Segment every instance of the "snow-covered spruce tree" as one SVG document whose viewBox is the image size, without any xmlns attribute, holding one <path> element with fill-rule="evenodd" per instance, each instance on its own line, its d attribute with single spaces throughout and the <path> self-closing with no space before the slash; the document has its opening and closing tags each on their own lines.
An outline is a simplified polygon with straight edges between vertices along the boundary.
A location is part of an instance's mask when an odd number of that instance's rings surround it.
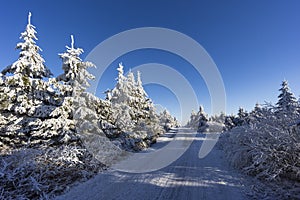
<svg viewBox="0 0 300 200">
<path fill-rule="evenodd" d="M 199 106 L 199 110 L 196 114 L 193 110 L 190 119 L 187 125 L 187 126 L 192 128 L 195 129 L 200 132 L 204 131 L 207 127 L 207 122 L 209 121 L 208 116 L 204 111 L 204 110 L 203 106 Z"/>
<path fill-rule="evenodd" d="M 276 103 L 277 107 L 276 113 L 280 115 L 298 115 L 298 104 L 296 99 L 294 95 L 290 90 L 288 83 L 285 79 L 281 84 L 281 88 L 279 89 L 280 93 L 278 97 L 278 102 Z"/>
<path fill-rule="evenodd" d="M 163 128 L 160 125 L 159 117 L 156 112 L 153 104 L 150 98 L 149 98 L 142 85 L 141 74 L 138 70 L 137 75 L 137 80 L 133 88 L 132 93 L 133 99 L 132 97 L 132 104 L 135 112 L 134 119 L 135 123 L 136 121 L 136 125 L 134 129 L 135 132 L 138 132 L 143 135 L 145 134 L 147 135 L 145 139 L 148 145 L 149 145 L 154 142 L 155 142 L 158 135 L 164 132 Z M 128 74 L 128 78 L 132 75 Z"/>
<path fill-rule="evenodd" d="M 119 133 L 123 131 L 126 132 L 132 132 L 134 125 L 131 115 L 133 112 L 129 102 L 131 98 L 129 92 L 127 84 L 127 79 L 124 75 L 124 72 L 122 63 L 120 63 L 118 69 L 117 67 L 118 74 L 117 83 L 115 87 L 111 92 L 111 97 L 110 101 L 112 105 L 113 114 L 115 119 L 114 121 L 114 125 L 116 126 L 119 131 Z"/>
<path fill-rule="evenodd" d="M 257 118 L 258 118 L 258 119 L 263 117 L 263 109 L 259 103 L 256 103 L 254 108 L 250 113 L 251 116 Z"/>
<path fill-rule="evenodd" d="M 225 126 L 225 130 L 229 130 L 236 126 L 235 122 L 234 124 L 235 116 L 233 115 L 227 115 L 229 116 L 225 116 L 224 124 Z"/>
<path fill-rule="evenodd" d="M 177 124 L 179 123 L 175 121 L 177 121 L 176 118 L 175 118 L 170 114 L 168 110 L 165 109 L 162 113 L 160 113 L 159 117 L 161 126 L 167 131 L 168 131 L 172 128 L 176 127 L 176 123 Z"/>
<path fill-rule="evenodd" d="M 138 110 L 138 114 L 137 119 L 138 121 L 140 118 L 144 119 L 148 117 L 149 113 L 149 111 L 153 111 L 154 109 L 153 103 L 152 103 L 144 89 L 142 85 L 141 74 L 138 70 L 137 75 L 137 79 L 136 84 L 133 91 L 134 100 L 135 100 L 134 104 L 136 105 L 136 109 Z"/>
<path fill-rule="evenodd" d="M 91 122 L 96 130 L 95 133 L 97 132 L 102 134 L 102 131 L 98 129 L 98 122 L 100 119 L 100 126 L 110 120 L 112 113 L 110 107 L 109 101 L 102 100 L 87 92 L 86 93 L 86 88 L 89 87 L 89 81 L 94 79 L 94 76 L 86 70 L 90 67 L 95 67 L 93 63 L 89 62 L 83 62 L 80 56 L 83 52 L 83 49 L 74 47 L 74 38 L 75 37 L 71 36 L 71 47 L 66 46 L 67 51 L 58 55 L 62 58 L 63 63 L 62 67 L 64 71 L 63 75 L 58 76 L 56 80 L 63 84 L 55 84 L 64 97 L 64 101 L 63 105 L 61 109 L 67 111 L 67 117 L 72 120 L 75 118 L 80 126 L 83 126 L 79 129 L 85 129 L 84 127 Z M 84 123 L 80 120 L 86 119 Z"/>
<path fill-rule="evenodd" d="M 198 125 L 198 119 L 196 114 L 194 110 L 192 110 L 191 114 L 190 119 L 187 124 L 186 126 L 192 128 L 197 129 Z"/>
<path fill-rule="evenodd" d="M 274 114 L 272 110 L 273 109 L 268 108 L 268 105 L 264 105 L 264 106 L 257 103 L 256 102 L 254 109 L 249 113 L 248 120 L 250 124 L 253 124 L 258 122 L 266 118 L 268 117 L 266 116 L 272 116 Z M 272 105 L 271 107 L 273 107 Z"/>
<path fill-rule="evenodd" d="M 35 25 L 34 27 L 31 23 L 31 14 L 29 11 L 28 19 L 28 23 L 24 32 L 22 33 L 21 34 L 20 39 L 23 39 L 23 42 L 18 43 L 16 47 L 16 49 L 20 49 L 21 51 L 19 55 L 19 59 L 11 65 L 4 69 L 2 73 L 4 74 L 9 73 L 21 75 L 26 76 L 32 78 L 37 78 L 50 77 L 50 75 L 52 75 L 50 71 L 44 64 L 45 61 L 39 53 L 41 50 L 39 46 L 37 46 L 35 41 L 38 40 L 36 36 Z"/>
<path fill-rule="evenodd" d="M 221 114 L 217 114 L 209 118 L 209 121 L 215 122 L 219 123 L 224 124 L 226 116 L 224 112 L 219 113 Z"/>
<path fill-rule="evenodd" d="M 21 50 L 18 60 L 1 72 L 6 76 L 2 78 L 3 84 L 2 90 L 3 94 L 1 98 L 1 118 L 6 121 L 1 127 L 1 135 L 0 139 L 2 144 L 11 146 L 20 145 L 32 145 L 45 142 L 52 143 L 51 135 L 41 131 L 45 120 L 49 117 L 50 113 L 59 105 L 59 98 L 53 89 L 51 84 L 44 79 L 48 78 L 51 74 L 48 68 L 44 65 L 44 60 L 39 53 L 40 49 L 35 42 L 37 40 L 35 28 L 31 23 L 31 13 L 28 14 L 28 23 L 25 30 L 20 37 L 23 41 L 17 44 L 17 49 Z"/>
<path fill-rule="evenodd" d="M 243 109 L 245 108 L 240 107 L 238 111 L 237 117 L 235 117 L 233 121 L 236 126 L 241 126 L 249 123 L 249 117 L 248 119 L 249 115 L 248 112 Z"/>
<path fill-rule="evenodd" d="M 147 102 L 148 100 L 142 86 L 138 86 L 136 80 L 135 82 L 134 74 L 131 72 L 128 73 L 127 78 L 124 74 L 123 65 L 120 63 L 117 69 L 118 73 L 117 83 L 115 87 L 111 92 L 110 102 L 111 102 L 115 118 L 115 124 L 119 130 L 119 131 L 132 132 L 136 124 L 138 124 L 139 120 L 146 117 L 144 116 L 146 115 L 145 111 L 149 110 Z"/>
<path fill-rule="evenodd" d="M 61 75 L 57 77 L 58 82 L 59 81 L 63 81 L 68 85 L 72 86 L 72 91 L 70 95 L 70 96 L 74 96 L 79 95 L 85 91 L 88 86 L 89 88 L 89 82 L 87 81 L 94 79 L 94 78 L 95 77 L 86 70 L 90 67 L 95 67 L 94 63 L 88 62 L 83 62 L 79 56 L 83 53 L 83 49 L 74 47 L 74 38 L 72 34 L 71 36 L 71 47 L 67 46 L 65 47 L 67 48 L 66 52 L 59 54 L 63 61 L 63 66 L 64 74 Z"/>
<path fill-rule="evenodd" d="M 147 115 L 148 109 L 149 111 L 148 105 L 149 98 L 148 100 L 147 95 L 144 90 L 141 84 L 142 84 L 140 78 L 140 73 L 138 73 L 138 81 L 135 81 L 135 79 L 134 74 L 130 71 L 127 76 L 127 81 L 126 85 L 129 97 L 128 102 L 129 106 L 132 108 L 132 112 L 131 116 L 133 121 L 136 123 L 138 123 L 140 119 L 144 119 Z"/>
<path fill-rule="evenodd" d="M 58 55 L 62 58 L 63 64 L 62 69 L 63 67 L 64 73 L 57 77 L 57 81 L 60 81 L 61 85 L 57 84 L 56 85 L 64 96 L 64 101 L 62 107 L 57 110 L 59 115 L 64 116 L 64 114 L 59 110 L 67 111 L 67 117 L 72 120 L 81 120 L 85 117 L 82 116 L 88 117 L 97 118 L 94 112 L 86 113 L 88 105 L 92 105 L 91 102 L 87 103 L 87 100 L 93 99 L 92 95 L 85 92 L 86 89 L 89 85 L 88 80 L 95 78 L 87 70 L 87 68 L 95 66 L 89 62 L 83 62 L 80 57 L 83 52 L 82 48 L 74 48 L 74 39 L 71 35 L 71 47 L 66 46 L 67 51 Z M 85 125 L 81 121 L 80 126 Z M 55 116 L 55 111 L 51 114 Z M 85 99 L 89 97 L 91 99 Z"/>
<path fill-rule="evenodd" d="M 99 108 L 105 107 L 102 100 L 90 93 L 86 92 L 86 88 L 89 87 L 89 80 L 91 80 L 95 77 L 86 70 L 90 67 L 95 67 L 93 63 L 89 62 L 85 62 L 81 60 L 80 56 L 84 51 L 80 48 L 74 48 L 74 39 L 71 35 L 71 47 L 66 46 L 66 52 L 59 54 L 62 59 L 64 74 L 57 77 L 57 81 L 59 81 L 56 85 L 64 96 L 64 100 L 61 106 L 56 109 L 51 115 L 58 117 L 58 119 L 66 121 L 68 126 L 62 127 L 60 129 L 74 130 L 76 134 L 75 136 L 80 138 L 84 145 L 97 159 L 103 163 L 109 164 L 110 160 L 115 155 L 119 153 L 119 149 L 110 142 L 106 137 L 101 128 L 101 117 L 99 114 Z M 73 139 L 68 137 L 65 140 Z"/>
<path fill-rule="evenodd" d="M 126 102 L 127 103 L 129 99 L 129 93 L 128 88 L 126 84 L 127 84 L 127 79 L 124 75 L 124 71 L 122 63 L 119 63 L 119 65 L 117 69 L 118 72 L 117 83 L 114 89 L 112 89 L 111 94 L 111 96 L 110 101 L 114 104 L 118 104 Z"/>
<path fill-rule="evenodd" d="M 278 102 L 276 103 L 275 112 L 275 117 L 277 118 L 278 122 L 283 129 L 285 129 L 296 123 L 299 120 L 298 103 L 296 99 L 290 89 L 287 81 L 283 81 L 281 85 L 281 88 L 279 89 L 280 93 L 278 97 Z"/>
<path fill-rule="evenodd" d="M 124 85 L 126 89 L 124 90 L 126 91 L 125 93 L 127 96 L 127 105 L 131 108 L 129 113 L 134 124 L 137 124 L 140 119 L 145 117 L 143 111 L 145 110 L 142 106 L 142 105 L 144 102 L 145 101 L 144 96 L 139 96 L 139 94 L 137 92 L 137 85 L 133 72 L 130 71 L 127 75 L 125 85 Z"/>
<path fill-rule="evenodd" d="M 208 126 L 207 124 L 208 120 L 208 116 L 207 115 L 204 111 L 204 109 L 202 105 L 201 107 L 200 105 L 199 110 L 197 114 L 199 122 L 198 123 L 198 132 L 202 132 L 206 130 Z"/>
<path fill-rule="evenodd" d="M 108 137 L 113 138 L 117 138 L 123 147 L 128 148 L 132 148 L 137 150 L 146 147 L 151 143 L 154 142 L 157 135 L 163 132 L 160 127 L 158 118 L 155 112 L 154 107 L 151 101 L 148 97 L 142 86 L 142 82 L 141 80 L 140 73 L 138 73 L 137 82 L 135 79 L 134 74 L 130 71 L 126 77 L 124 74 L 123 66 L 120 62 L 118 69 L 118 75 L 116 87 L 111 90 L 106 91 L 107 97 L 111 104 L 113 117 L 112 123 L 116 129 L 104 130 L 104 131 Z"/>
<path fill-rule="evenodd" d="M 148 142 L 155 142 L 157 137 L 161 134 L 163 134 L 165 131 L 161 125 L 159 116 L 156 112 L 154 105 L 151 101 L 148 101 L 148 111 L 146 117 L 139 121 L 139 122 L 138 126 L 141 128 L 145 127 L 144 129 L 146 130 L 147 134 Z M 176 125 L 180 124 L 177 121 L 176 120 Z"/>
</svg>

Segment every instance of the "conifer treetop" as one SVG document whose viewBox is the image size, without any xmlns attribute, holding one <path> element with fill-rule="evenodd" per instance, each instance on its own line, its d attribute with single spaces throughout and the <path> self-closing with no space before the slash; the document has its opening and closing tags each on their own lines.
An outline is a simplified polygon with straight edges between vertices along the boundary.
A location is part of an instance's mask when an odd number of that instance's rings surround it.
<svg viewBox="0 0 300 200">
<path fill-rule="evenodd" d="M 89 86 L 88 80 L 90 80 L 94 79 L 94 76 L 87 71 L 87 68 L 96 66 L 93 63 L 89 62 L 83 62 L 80 56 L 84 51 L 80 48 L 75 48 L 74 41 L 74 37 L 75 36 L 71 35 L 71 47 L 67 46 L 66 47 L 66 52 L 62 53 L 59 54 L 63 61 L 63 66 L 64 74 L 61 75 L 57 77 L 58 82 L 59 81 L 63 81 L 77 88 L 74 90 L 83 91 Z"/>
<path fill-rule="evenodd" d="M 32 16 L 31 12 L 29 12 L 28 17 L 28 25 L 32 24 L 31 23 L 31 14 Z"/>
<path fill-rule="evenodd" d="M 16 49 L 20 49 L 20 52 L 18 60 L 11 65 L 6 68 L 1 72 L 4 74 L 9 73 L 16 74 L 20 74 L 24 76 L 27 76 L 31 78 L 37 78 L 50 77 L 52 74 L 48 68 L 44 65 L 45 61 L 40 54 L 39 51 L 42 51 L 40 47 L 35 44 L 38 39 L 36 36 L 35 25 L 34 27 L 31 23 L 31 12 L 29 12 L 28 17 L 28 23 L 27 23 L 25 31 L 21 34 L 20 39 L 24 40 L 23 41 L 17 44 Z"/>
<path fill-rule="evenodd" d="M 288 85 L 288 81 L 284 80 L 281 85 L 281 88 L 278 90 L 281 92 L 278 97 L 279 100 L 278 101 L 276 105 L 277 105 L 277 111 L 282 112 L 280 111 L 287 112 L 296 112 L 297 108 L 297 101 L 293 94 L 290 90 L 289 86 Z"/>
<path fill-rule="evenodd" d="M 142 87 L 141 74 L 141 72 L 139 71 L 137 71 L 137 82 L 136 82 L 138 87 Z"/>
</svg>

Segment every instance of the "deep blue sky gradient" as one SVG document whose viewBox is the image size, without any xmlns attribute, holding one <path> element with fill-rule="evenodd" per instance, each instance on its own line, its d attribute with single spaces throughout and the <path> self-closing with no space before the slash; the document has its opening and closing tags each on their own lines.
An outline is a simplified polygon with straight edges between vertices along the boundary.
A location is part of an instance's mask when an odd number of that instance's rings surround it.
<svg viewBox="0 0 300 200">
<path fill-rule="evenodd" d="M 278 89 L 282 80 L 287 78 L 293 91 L 299 98 L 300 90 L 300 1 L 293 0 L 289 1 L 252 1 L 248 0 L 242 1 L 235 0 L 227 1 L 191 1 L 166 0 L 162 1 L 126 0 L 95 1 L 83 0 L 65 1 L 11 0 L 9 1 L 1 1 L 0 10 L 0 68 L 2 69 L 16 60 L 19 52 L 14 50 L 21 32 L 23 31 L 27 22 L 27 15 L 30 10 L 33 14 L 32 23 L 36 26 L 39 40 L 38 44 L 43 50 L 42 54 L 47 64 L 55 75 L 62 73 L 60 60 L 57 54 L 63 52 L 70 41 L 70 34 L 74 34 L 76 46 L 81 47 L 85 50 L 82 59 L 98 44 L 113 35 L 129 29 L 148 26 L 169 28 L 184 33 L 199 42 L 211 56 L 220 70 L 226 88 L 228 113 L 235 113 L 240 105 L 248 110 L 252 109 L 256 102 L 272 101 L 274 104 L 277 100 Z M 172 54 L 156 50 L 141 50 L 124 55 L 115 61 L 106 72 L 107 76 L 100 85 L 98 92 L 100 96 L 103 89 L 114 87 L 117 63 L 123 61 L 127 71 L 130 67 L 150 62 L 157 62 L 171 66 L 186 76 L 192 84 L 196 91 L 200 101 L 210 113 L 210 97 L 202 78 L 196 75 L 189 63 Z M 146 86 L 147 91 L 156 103 L 163 104 L 175 114 L 178 114 L 177 104 L 174 97 L 160 94 L 167 90 L 156 86 Z"/>
</svg>

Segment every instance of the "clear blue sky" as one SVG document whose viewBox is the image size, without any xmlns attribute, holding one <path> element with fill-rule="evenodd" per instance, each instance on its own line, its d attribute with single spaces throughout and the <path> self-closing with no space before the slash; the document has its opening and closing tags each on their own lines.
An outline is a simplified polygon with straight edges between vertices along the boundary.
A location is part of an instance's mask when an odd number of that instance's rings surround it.
<svg viewBox="0 0 300 200">
<path fill-rule="evenodd" d="M 281 81 L 287 78 L 293 91 L 298 99 L 300 91 L 300 1 L 293 0 L 289 1 L 252 1 L 248 0 L 244 1 L 193 1 L 163 0 L 143 1 L 139 0 L 99 1 L 77 0 L 69 1 L 11 0 L 9 1 L 1 1 L 0 12 L 0 68 L 2 69 L 16 60 L 19 52 L 14 50 L 21 32 L 23 31 L 27 22 L 27 15 L 30 10 L 33 14 L 32 23 L 36 26 L 39 40 L 38 44 L 43 50 L 42 54 L 47 64 L 55 75 L 62 73 L 60 60 L 57 54 L 63 52 L 69 43 L 69 35 L 74 33 L 77 46 L 82 47 L 85 51 L 83 58 L 98 44 L 113 35 L 129 29 L 149 26 L 170 28 L 181 32 L 191 37 L 200 43 L 212 57 L 219 69 L 224 81 L 227 97 L 227 113 L 235 113 L 240 105 L 248 110 L 252 109 L 256 102 L 272 101 L 276 102 Z M 208 114 L 210 110 L 210 97 L 201 76 L 197 76 L 187 62 L 172 54 L 157 50 L 134 51 L 117 59 L 107 71 L 107 77 L 98 89 L 99 96 L 103 89 L 114 86 L 115 69 L 118 62 L 123 62 L 127 70 L 131 67 L 145 63 L 156 62 L 172 66 L 186 76 L 195 88 L 200 101 L 205 106 Z M 174 113 L 178 113 L 176 101 L 170 92 L 159 87 L 148 85 L 146 89 L 155 102 L 165 106 Z"/>
</svg>

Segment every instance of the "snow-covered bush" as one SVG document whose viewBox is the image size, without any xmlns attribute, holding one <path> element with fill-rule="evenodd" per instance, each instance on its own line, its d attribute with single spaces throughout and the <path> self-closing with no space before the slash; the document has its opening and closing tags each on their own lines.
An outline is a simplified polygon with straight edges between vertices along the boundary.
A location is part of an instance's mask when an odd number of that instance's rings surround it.
<svg viewBox="0 0 300 200">
<path fill-rule="evenodd" d="M 63 145 L 59 147 L 49 147 L 41 149 L 24 148 L 5 153 L 1 151 L 0 160 L 0 199 L 4 199 L 8 200 L 13 199 L 49 199 L 61 194 L 73 184 L 77 181 L 83 181 L 88 179 L 106 167 L 93 157 L 87 150 L 82 148 L 79 146 L 69 146 Z"/>
<path fill-rule="evenodd" d="M 278 125 L 277 121 L 273 119 L 267 119 L 253 125 L 249 125 L 237 127 L 226 133 L 221 137 L 225 150 L 232 165 L 243 170 L 248 174 L 255 175 L 256 177 L 268 180 L 279 179 L 285 177 L 292 178 L 296 180 L 300 180 L 299 167 L 300 161 L 298 158 L 300 154 L 299 138 L 298 133 L 292 129 L 283 129 Z"/>
<path fill-rule="evenodd" d="M 300 192 L 300 189 L 294 191 L 293 184 L 300 181 L 300 131 L 298 122 L 299 122 L 300 117 L 295 108 L 288 110 L 285 108 L 292 108 L 285 105 L 294 105 L 294 101 L 293 98 L 289 98 L 285 95 L 292 96 L 292 93 L 288 93 L 289 90 L 285 82 L 281 85 L 286 89 L 280 91 L 279 100 L 276 107 L 268 105 L 268 106 L 261 107 L 257 105 L 256 106 L 249 116 L 249 122 L 241 126 L 238 126 L 222 134 L 220 138 L 219 143 L 225 151 L 228 161 L 235 167 L 240 169 L 247 174 L 269 183 L 282 184 L 284 180 L 289 182 L 287 186 L 291 191 L 292 196 Z"/>
</svg>

